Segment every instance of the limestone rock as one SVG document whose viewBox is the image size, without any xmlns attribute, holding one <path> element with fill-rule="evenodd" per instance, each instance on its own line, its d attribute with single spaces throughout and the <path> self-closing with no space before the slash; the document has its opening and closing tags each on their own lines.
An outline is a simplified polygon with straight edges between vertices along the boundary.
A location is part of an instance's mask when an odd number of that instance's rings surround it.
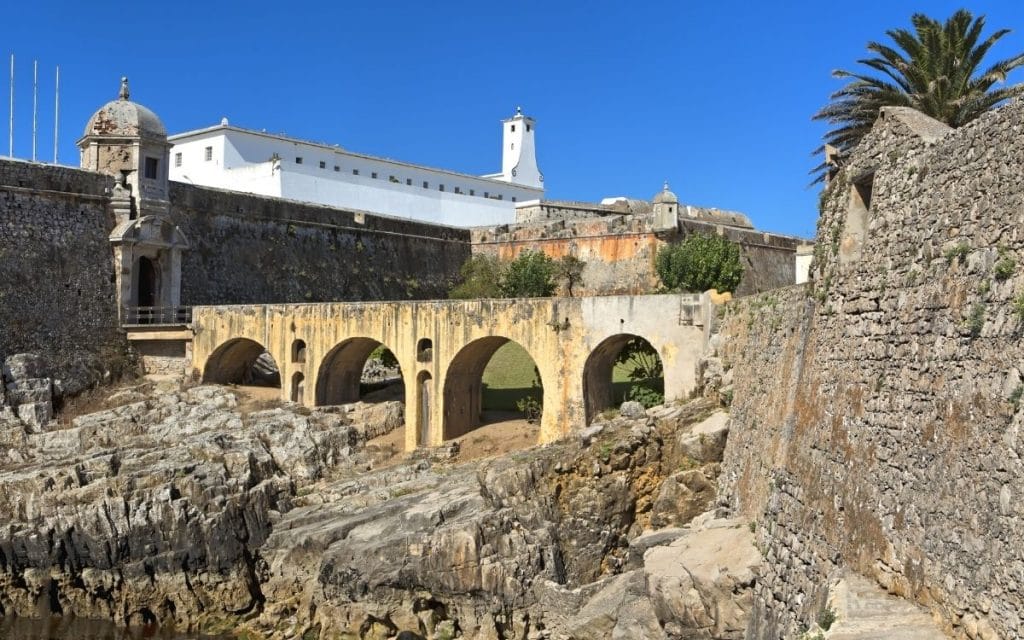
<svg viewBox="0 0 1024 640">
<path fill-rule="evenodd" d="M 619 412 L 620 416 L 630 419 L 637 419 L 645 417 L 646 411 L 642 404 L 636 401 L 625 401 L 620 407 Z"/>
</svg>

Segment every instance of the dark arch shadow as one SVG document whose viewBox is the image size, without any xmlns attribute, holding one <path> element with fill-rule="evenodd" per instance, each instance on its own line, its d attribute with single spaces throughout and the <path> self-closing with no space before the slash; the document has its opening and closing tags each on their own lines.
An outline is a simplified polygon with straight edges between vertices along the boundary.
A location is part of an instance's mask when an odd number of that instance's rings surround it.
<svg viewBox="0 0 1024 640">
<path fill-rule="evenodd" d="M 587 358 L 583 374 L 583 386 L 586 424 L 590 424 L 601 411 L 616 406 L 623 401 L 623 397 L 633 383 L 625 382 L 616 383 L 612 381 L 617 358 L 630 340 L 637 339 L 645 343 L 656 353 L 659 360 L 663 362 L 661 354 L 644 337 L 633 334 L 617 334 L 602 341 Z"/>
<path fill-rule="evenodd" d="M 357 337 L 344 340 L 333 348 L 324 358 L 318 370 L 315 399 L 318 406 L 345 404 L 359 401 L 363 390 L 361 386 L 364 368 L 370 356 L 382 343 L 371 338 Z M 399 376 L 404 384 L 404 374 L 399 366 Z"/>
<path fill-rule="evenodd" d="M 476 340 L 463 347 L 453 359 L 449 365 L 444 384 L 443 440 L 449 440 L 461 436 L 484 424 L 483 375 L 486 367 L 496 352 L 507 343 L 514 342 L 505 337 L 491 336 Z M 543 383 L 541 379 L 540 400 L 543 406 Z M 530 354 L 530 358 L 536 368 L 536 361 Z"/>
<path fill-rule="evenodd" d="M 211 355 L 204 368 L 203 381 L 212 383 L 281 387 L 280 374 L 275 361 L 260 343 L 246 338 L 237 338 L 228 341 L 218 347 Z"/>
</svg>

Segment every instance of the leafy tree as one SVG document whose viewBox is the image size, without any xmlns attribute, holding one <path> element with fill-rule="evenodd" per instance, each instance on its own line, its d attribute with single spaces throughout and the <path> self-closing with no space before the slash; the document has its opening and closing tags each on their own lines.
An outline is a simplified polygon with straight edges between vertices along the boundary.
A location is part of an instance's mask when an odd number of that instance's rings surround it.
<svg viewBox="0 0 1024 640">
<path fill-rule="evenodd" d="M 503 297 L 548 297 L 554 294 L 556 286 L 555 280 L 556 268 L 555 262 L 551 258 L 541 251 L 524 251 L 514 260 L 510 262 L 504 272 L 499 285 L 499 289 Z"/>
<path fill-rule="evenodd" d="M 500 286 L 504 274 L 505 266 L 495 256 L 478 254 L 470 257 L 460 268 L 462 282 L 449 291 L 449 298 L 458 299 L 493 298 L 502 297 Z"/>
<path fill-rule="evenodd" d="M 582 272 L 587 263 L 572 255 L 564 255 L 556 264 L 556 273 L 558 280 L 565 282 L 567 293 L 569 297 L 573 297 L 573 286 L 583 284 Z"/>
<path fill-rule="evenodd" d="M 886 32 L 896 47 L 872 41 L 866 47 L 875 56 L 857 61 L 868 68 L 860 72 L 835 70 L 833 76 L 851 81 L 830 96 L 831 102 L 812 117 L 816 120 L 824 120 L 835 127 L 825 135 L 825 144 L 836 147 L 841 157 L 849 152 L 871 128 L 883 106 L 909 106 L 953 127 L 962 126 L 1008 99 L 1021 94 L 1024 86 L 1020 84 L 995 88 L 995 84 L 1004 82 L 1010 72 L 1024 64 L 1024 54 L 1019 54 L 983 68 L 982 62 L 992 46 L 1010 31 L 1002 28 L 980 41 L 985 22 L 985 16 L 974 18 L 970 12 L 960 9 L 943 23 L 923 14 L 914 14 L 911 18 L 913 30 L 893 29 Z M 826 177 L 825 163 L 815 168 L 817 183 Z"/>
<path fill-rule="evenodd" d="M 743 267 L 741 263 L 739 246 L 722 236 L 699 234 L 688 235 L 682 243 L 666 245 L 657 252 L 655 263 L 656 271 L 665 288 L 674 292 L 702 292 L 712 288 L 722 292 L 733 292 L 739 284 L 743 273 Z"/>
</svg>

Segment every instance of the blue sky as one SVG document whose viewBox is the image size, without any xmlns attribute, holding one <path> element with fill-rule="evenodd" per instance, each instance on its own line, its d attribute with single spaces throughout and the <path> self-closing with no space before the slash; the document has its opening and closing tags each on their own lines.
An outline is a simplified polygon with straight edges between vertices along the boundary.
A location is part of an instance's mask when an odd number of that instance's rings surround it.
<svg viewBox="0 0 1024 640">
<path fill-rule="evenodd" d="M 840 84 L 828 74 L 836 67 L 853 68 L 867 41 L 884 39 L 885 29 L 909 25 L 909 16 L 918 10 L 943 19 L 961 6 L 987 16 L 988 26 L 1014 29 L 993 51 L 992 60 L 1024 51 L 1024 3 L 1014 0 L 962 3 L 940 1 L 780 2 L 558 2 L 292 2 L 170 2 L 152 3 L 74 2 L 11 2 L 0 25 L 1 76 L 6 77 L 9 53 L 16 54 L 15 156 L 31 155 L 32 60 L 40 61 L 39 156 L 53 159 L 53 65 L 61 65 L 60 162 L 77 165 L 75 142 L 91 112 L 116 95 L 120 75 L 130 76 L 133 98 L 159 113 L 171 133 L 215 124 L 225 115 L 235 124 L 341 145 L 352 150 L 478 174 L 500 170 L 500 121 L 520 105 L 537 119 L 538 156 L 550 198 L 594 201 L 610 195 L 650 198 L 667 178 L 683 203 L 743 211 L 762 229 L 811 237 L 815 228 L 817 188 L 808 188 L 811 155 L 826 127 L 809 119 Z M 0 153 L 8 152 L 5 127 Z M 7 118 L 6 90 L 0 112 Z"/>
</svg>

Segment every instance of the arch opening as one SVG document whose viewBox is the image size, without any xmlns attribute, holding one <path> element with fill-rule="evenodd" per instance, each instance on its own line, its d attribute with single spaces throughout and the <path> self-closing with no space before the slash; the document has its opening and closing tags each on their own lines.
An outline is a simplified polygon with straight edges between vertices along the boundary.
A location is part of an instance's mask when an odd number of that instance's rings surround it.
<svg viewBox="0 0 1024 640">
<path fill-rule="evenodd" d="M 478 428 L 498 423 L 509 423 L 512 433 L 496 435 L 502 439 L 511 436 L 527 440 L 519 444 L 533 444 L 539 434 L 540 413 L 544 402 L 543 383 L 534 359 L 520 344 L 503 337 L 494 336 L 479 339 L 463 347 L 450 363 L 444 385 L 443 439 L 448 440 L 462 436 Z"/>
<path fill-rule="evenodd" d="M 642 337 L 632 334 L 619 334 L 610 337 L 601 342 L 588 357 L 584 369 L 583 389 L 587 424 L 589 424 L 604 410 L 617 407 L 627 400 L 635 400 L 647 407 L 663 404 L 664 398 L 664 375 L 661 355 L 651 343 Z"/>
<path fill-rule="evenodd" d="M 360 337 L 346 340 L 335 346 L 327 355 L 320 366 L 317 378 L 315 399 L 317 406 L 345 404 L 359 401 L 370 402 L 379 402 L 395 400 L 404 401 L 404 377 L 397 360 L 391 350 L 380 342 L 371 338 Z"/>
<path fill-rule="evenodd" d="M 432 377 L 430 373 L 426 371 L 421 371 L 417 377 L 417 392 L 416 397 L 419 409 L 416 430 L 416 440 L 417 446 L 426 446 L 430 441 L 430 436 L 431 418 L 433 406 L 432 390 Z"/>
<path fill-rule="evenodd" d="M 302 405 L 303 399 L 305 382 L 304 381 L 304 375 L 297 371 L 292 378 L 291 391 L 289 396 L 291 401 Z"/>
<path fill-rule="evenodd" d="M 138 259 L 136 271 L 135 306 L 142 307 L 154 307 L 158 306 L 158 270 L 152 259 L 143 256 Z"/>
<path fill-rule="evenodd" d="M 291 359 L 292 363 L 305 363 L 306 357 L 306 342 L 300 339 L 293 340 L 291 351 Z"/>
<path fill-rule="evenodd" d="M 279 369 L 273 357 L 259 342 L 245 338 L 236 338 L 226 342 L 215 350 L 207 361 L 203 375 L 203 382 L 264 387 L 281 387 L 281 378 Z"/>
</svg>

